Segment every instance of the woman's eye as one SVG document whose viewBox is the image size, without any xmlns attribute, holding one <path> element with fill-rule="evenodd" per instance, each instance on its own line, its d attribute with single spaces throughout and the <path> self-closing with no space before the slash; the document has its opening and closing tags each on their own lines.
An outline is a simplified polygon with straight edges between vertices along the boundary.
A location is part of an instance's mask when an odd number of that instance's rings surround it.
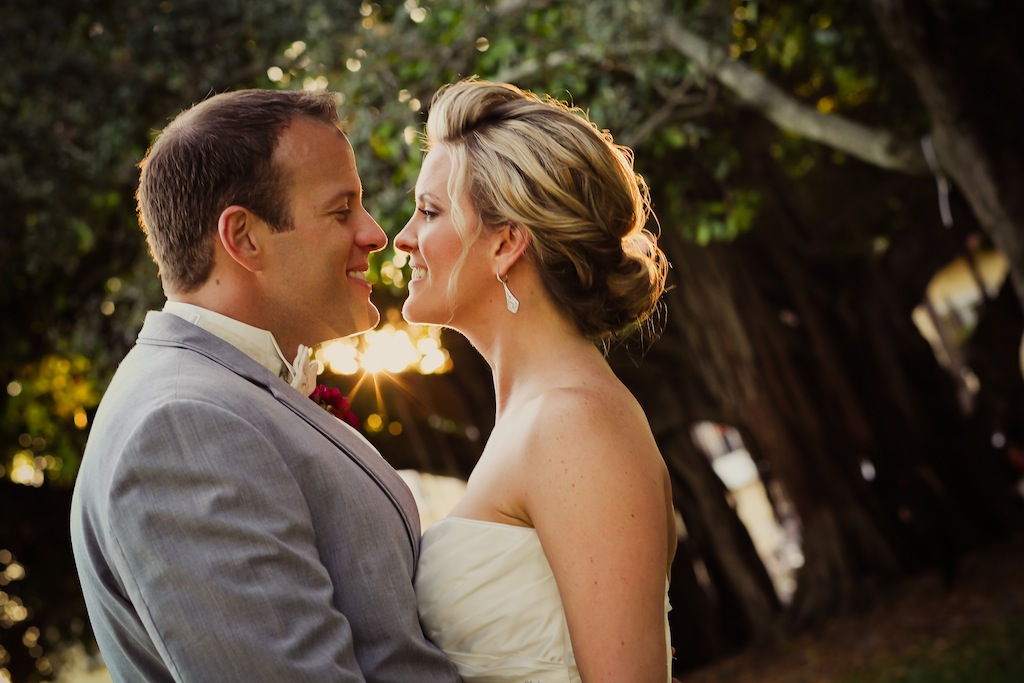
<svg viewBox="0 0 1024 683">
<path fill-rule="evenodd" d="M 438 214 L 437 212 L 429 209 L 423 208 L 418 208 L 418 211 L 428 220 L 435 218 Z"/>
</svg>

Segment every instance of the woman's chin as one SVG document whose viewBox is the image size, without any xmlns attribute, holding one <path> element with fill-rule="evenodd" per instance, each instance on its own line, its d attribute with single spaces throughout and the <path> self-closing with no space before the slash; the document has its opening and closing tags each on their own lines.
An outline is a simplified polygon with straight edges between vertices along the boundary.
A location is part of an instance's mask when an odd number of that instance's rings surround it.
<svg viewBox="0 0 1024 683">
<path fill-rule="evenodd" d="M 415 301 L 410 298 L 405 300 L 402 309 L 402 314 L 405 321 L 410 324 L 423 325 L 435 325 L 442 324 L 437 318 L 437 314 L 433 314 Z"/>
</svg>

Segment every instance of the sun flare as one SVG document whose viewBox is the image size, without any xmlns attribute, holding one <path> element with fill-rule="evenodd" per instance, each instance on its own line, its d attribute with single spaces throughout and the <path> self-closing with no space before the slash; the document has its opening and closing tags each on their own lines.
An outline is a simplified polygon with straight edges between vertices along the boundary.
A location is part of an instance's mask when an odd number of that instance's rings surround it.
<svg viewBox="0 0 1024 683">
<path fill-rule="evenodd" d="M 445 373 L 451 369 L 451 360 L 440 339 L 440 328 L 389 323 L 358 337 L 335 340 L 324 344 L 316 350 L 316 357 L 328 372 L 341 375 L 353 375 L 363 372 L 374 374 L 382 373 L 397 374 L 405 372 L 417 372 L 424 375 Z"/>
</svg>

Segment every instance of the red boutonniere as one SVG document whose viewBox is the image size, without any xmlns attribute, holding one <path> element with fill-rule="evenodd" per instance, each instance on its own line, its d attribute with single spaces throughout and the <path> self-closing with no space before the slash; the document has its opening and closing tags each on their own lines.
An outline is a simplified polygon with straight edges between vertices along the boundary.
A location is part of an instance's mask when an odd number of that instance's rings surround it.
<svg viewBox="0 0 1024 683">
<path fill-rule="evenodd" d="M 333 415 L 349 424 L 355 429 L 359 429 L 359 420 L 350 408 L 350 402 L 348 398 L 342 395 L 339 389 L 318 384 L 310 396 L 313 401 Z"/>
</svg>

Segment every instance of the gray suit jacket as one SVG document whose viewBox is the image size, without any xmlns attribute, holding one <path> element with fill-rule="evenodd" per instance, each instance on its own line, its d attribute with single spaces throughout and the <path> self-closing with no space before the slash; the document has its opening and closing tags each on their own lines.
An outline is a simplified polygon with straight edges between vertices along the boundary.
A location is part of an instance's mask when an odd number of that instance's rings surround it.
<svg viewBox="0 0 1024 683">
<path fill-rule="evenodd" d="M 150 313 L 134 347 L 120 366 L 98 409 L 75 487 L 71 523 L 76 562 L 91 621 L 104 658 L 115 681 L 458 681 L 456 669 L 421 633 L 412 581 L 418 554 L 419 522 L 414 500 L 399 476 L 361 436 L 230 344 L 170 313 Z"/>
</svg>

